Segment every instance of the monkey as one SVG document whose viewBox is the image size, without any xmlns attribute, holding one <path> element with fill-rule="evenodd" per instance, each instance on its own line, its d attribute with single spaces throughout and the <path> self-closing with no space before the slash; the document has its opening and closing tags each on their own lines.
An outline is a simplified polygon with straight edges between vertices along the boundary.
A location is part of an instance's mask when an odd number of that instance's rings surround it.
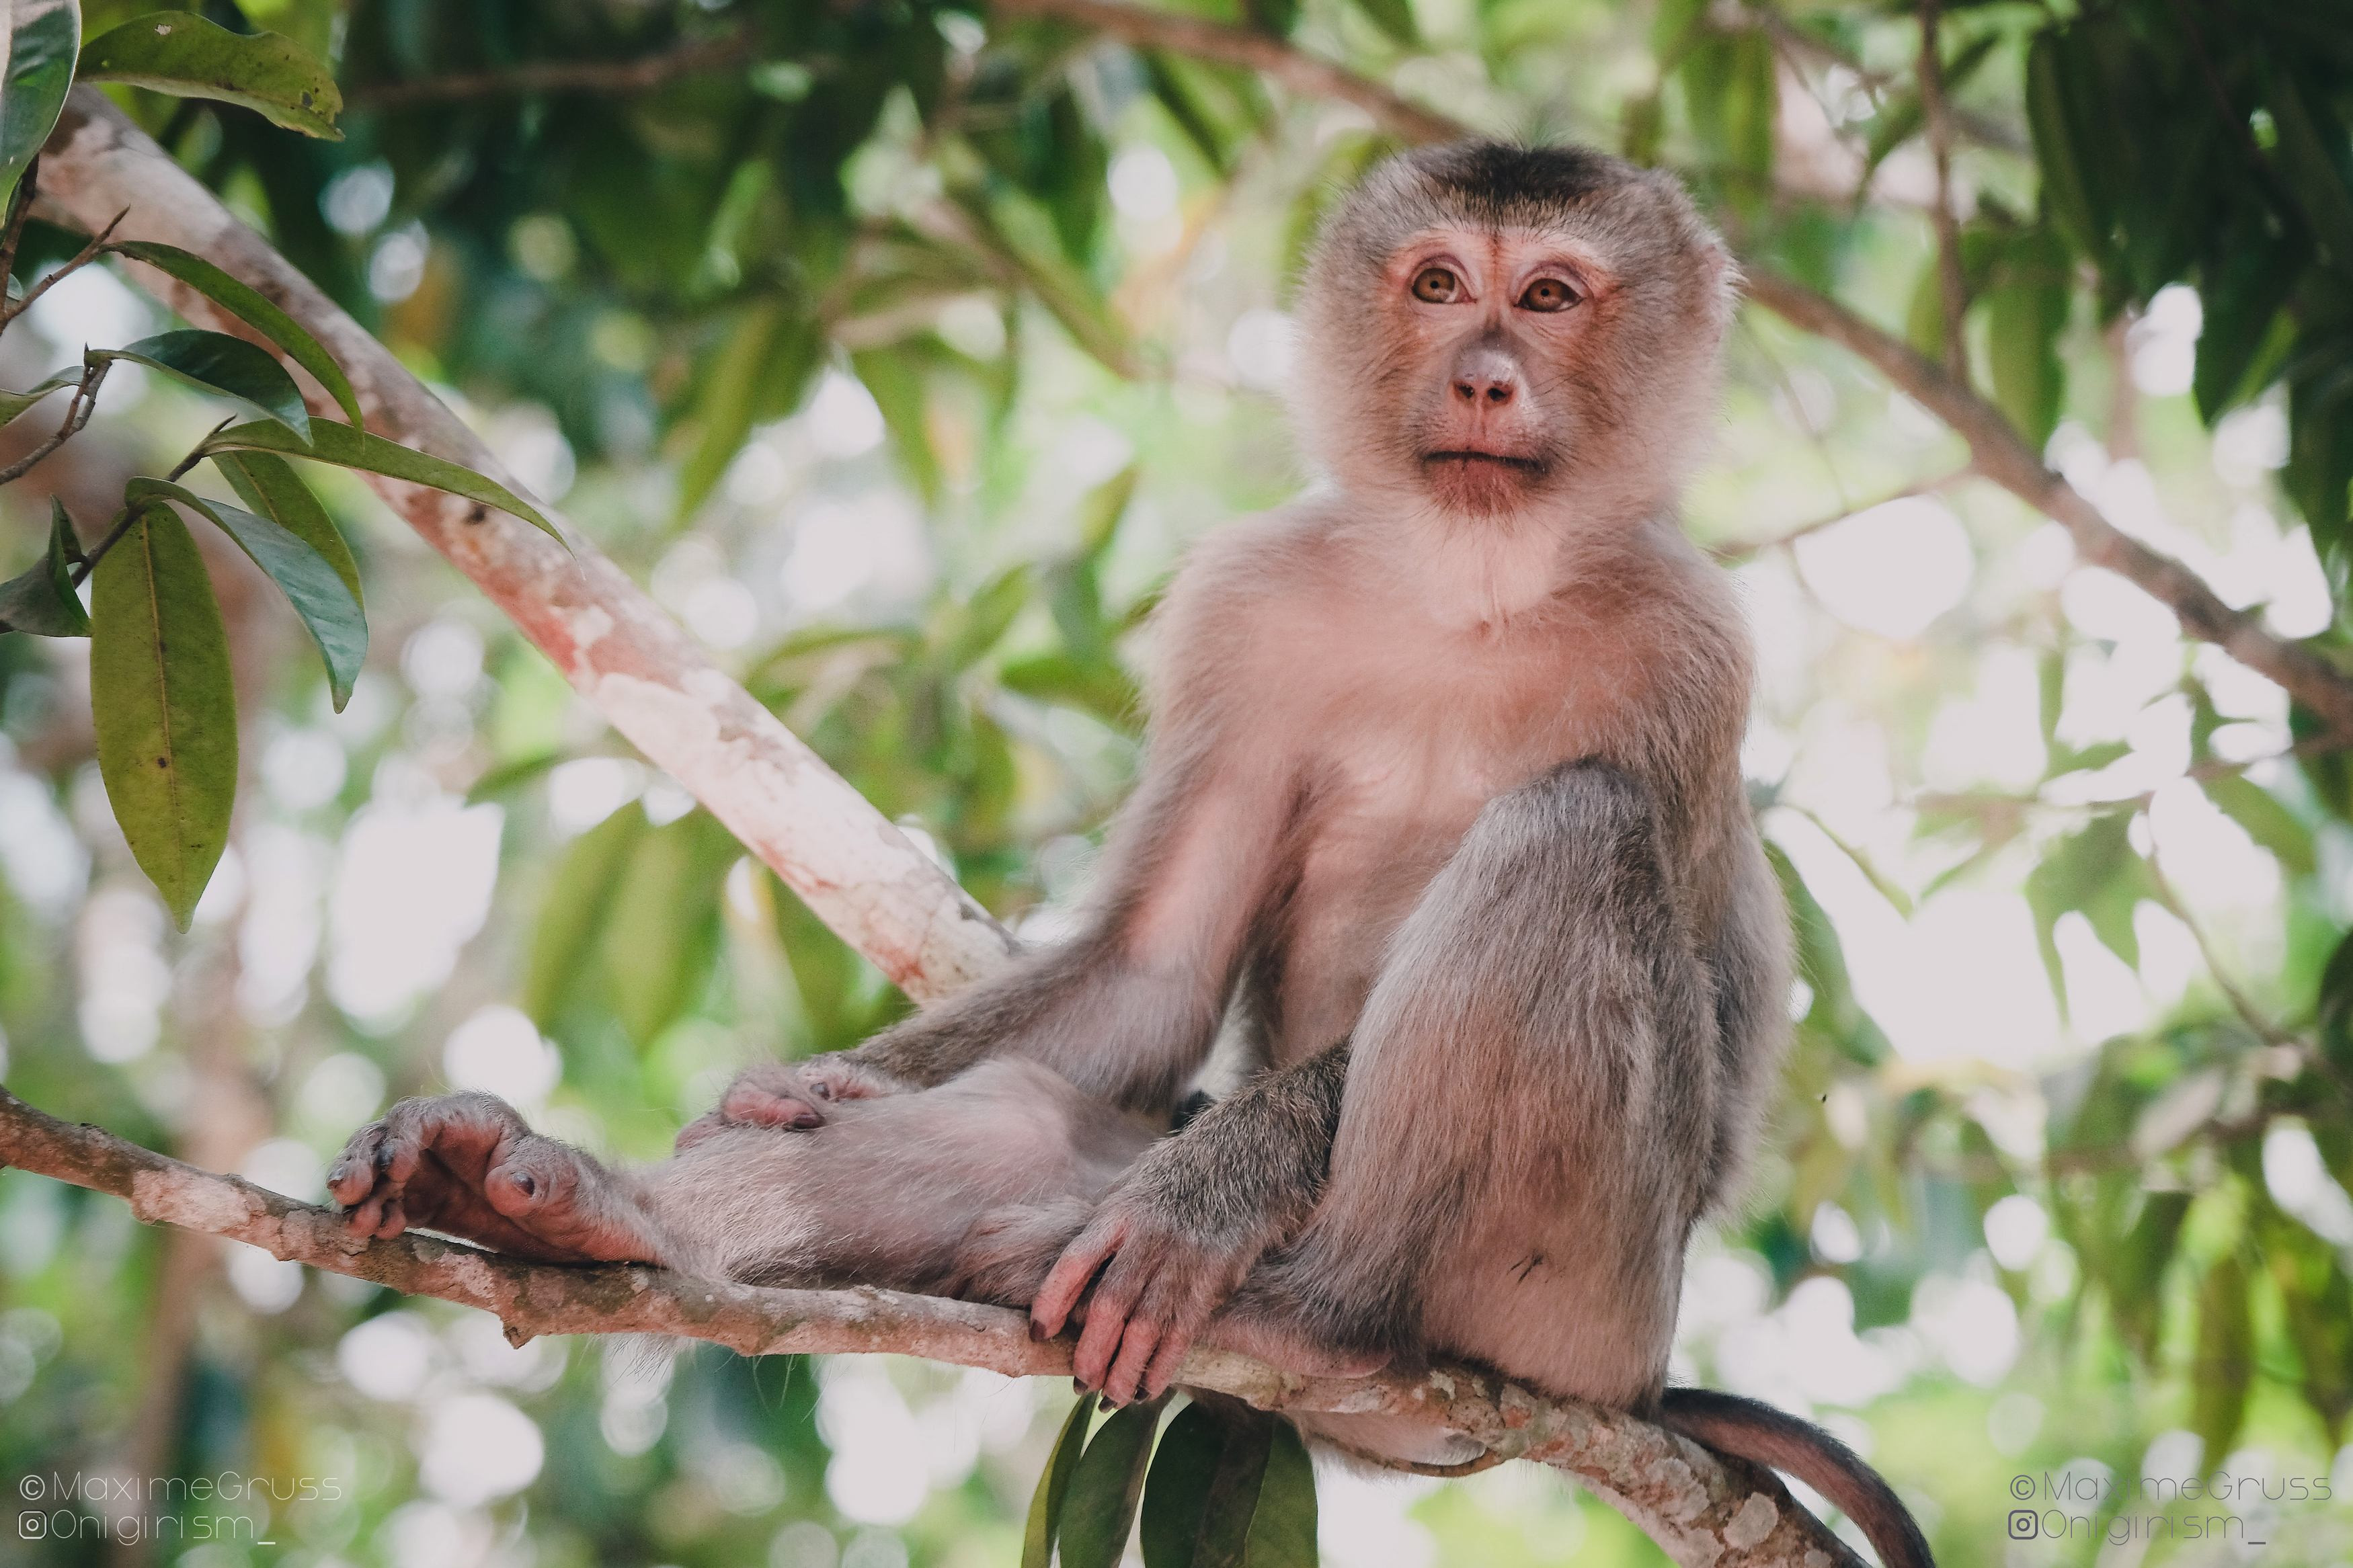
<svg viewBox="0 0 2353 1568">
<path fill-rule="evenodd" d="M 620 1173 L 543 1138 L 483 1096 L 407 1102 L 357 1134 L 330 1184 L 357 1233 L 427 1226 L 530 1257 L 656 1262 L 759 1282 L 859 1281 L 1025 1306 L 1041 1337 L 1078 1325 L 1074 1373 L 1115 1403 L 1160 1394 L 1198 1342 L 1245 1349 L 1298 1371 L 1462 1359 L 1546 1393 L 1626 1409 L 1806 1480 L 1856 1519 L 1890 1568 L 1926 1568 L 1928 1546 L 1886 1483 L 1820 1430 L 1751 1400 L 1665 1384 L 1685 1252 L 1694 1225 L 1734 1201 L 1789 1032 L 1790 931 L 1739 768 L 1753 659 L 1731 584 L 1682 531 L 1677 495 L 1711 426 L 1738 279 L 1728 252 L 1672 178 L 1591 151 L 1470 142 L 1395 155 L 1333 207 L 1302 269 L 1294 423 L 1319 479 L 1293 503 L 1215 531 L 1196 546 L 1154 616 L 1150 723 L 1140 781 L 1113 824 L 1095 891 L 1076 935 L 845 1052 L 747 1070 L 660 1167 Z M 1223 1029 L 1257 1068 L 1241 1088 L 1165 1132 Z M 1335 1441 L 1405 1462 L 1445 1463 L 1457 1450 L 1410 1431 L 1325 1426 Z"/>
</svg>

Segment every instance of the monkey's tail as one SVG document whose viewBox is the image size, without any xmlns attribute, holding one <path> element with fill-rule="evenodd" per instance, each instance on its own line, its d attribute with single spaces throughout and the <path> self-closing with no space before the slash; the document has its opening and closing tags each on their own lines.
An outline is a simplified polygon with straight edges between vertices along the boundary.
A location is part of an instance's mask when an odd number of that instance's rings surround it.
<svg viewBox="0 0 2353 1568">
<path fill-rule="evenodd" d="M 1684 1387 L 1665 1389 L 1660 1411 L 1664 1424 L 1707 1447 L 1796 1477 L 1840 1508 L 1863 1531 L 1886 1568 L 1935 1568 L 1931 1551 L 1915 1521 L 1888 1484 L 1844 1444 L 1821 1428 L 1761 1402 L 1714 1390 Z"/>
</svg>

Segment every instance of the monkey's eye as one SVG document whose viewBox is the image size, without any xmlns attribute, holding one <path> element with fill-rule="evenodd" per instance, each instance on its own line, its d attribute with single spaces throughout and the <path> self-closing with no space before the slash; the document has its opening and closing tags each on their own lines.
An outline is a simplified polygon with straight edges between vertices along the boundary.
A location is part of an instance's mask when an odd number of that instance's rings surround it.
<svg viewBox="0 0 2353 1568">
<path fill-rule="evenodd" d="M 1450 268 L 1435 265 L 1423 268 L 1415 277 L 1411 285 L 1411 291 L 1418 300 L 1431 303 L 1450 303 L 1459 300 L 1461 291 L 1459 279 Z"/>
<path fill-rule="evenodd" d="M 1556 312 L 1567 310 L 1579 302 L 1581 297 L 1565 281 L 1553 277 L 1540 277 L 1529 284 L 1518 301 L 1520 308 L 1539 312 Z"/>
</svg>

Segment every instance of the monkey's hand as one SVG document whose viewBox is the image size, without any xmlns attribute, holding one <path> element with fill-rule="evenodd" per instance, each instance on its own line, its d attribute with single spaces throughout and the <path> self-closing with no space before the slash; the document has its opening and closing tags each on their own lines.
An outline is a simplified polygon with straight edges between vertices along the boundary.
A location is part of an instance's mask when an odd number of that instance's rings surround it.
<svg viewBox="0 0 2353 1568">
<path fill-rule="evenodd" d="M 1032 1307 L 1032 1333 L 1042 1339 L 1059 1333 L 1076 1310 L 1084 1321 L 1072 1365 L 1078 1383 L 1121 1405 L 1163 1393 L 1214 1314 L 1230 1298 L 1252 1266 L 1285 1228 L 1240 1192 L 1232 1179 L 1202 1181 L 1203 1152 L 1180 1135 L 1155 1146 L 1102 1204 L 1040 1285 Z"/>
<path fill-rule="evenodd" d="M 690 1124 L 678 1135 L 677 1147 L 683 1150 L 725 1126 L 755 1126 L 788 1130 L 812 1130 L 827 1122 L 827 1108 L 833 1103 L 907 1091 L 912 1087 L 858 1058 L 854 1052 L 839 1052 L 789 1063 L 762 1063 L 745 1069 L 732 1082 L 713 1111 Z"/>
<path fill-rule="evenodd" d="M 634 1198 L 608 1171 L 585 1153 L 533 1132 L 510 1105 L 484 1093 L 400 1100 L 383 1119 L 358 1130 L 328 1175 L 328 1192 L 345 1211 L 345 1225 L 354 1235 L 388 1239 L 413 1226 L 432 1229 L 516 1256 L 544 1261 L 663 1261 L 659 1247 Z"/>
</svg>

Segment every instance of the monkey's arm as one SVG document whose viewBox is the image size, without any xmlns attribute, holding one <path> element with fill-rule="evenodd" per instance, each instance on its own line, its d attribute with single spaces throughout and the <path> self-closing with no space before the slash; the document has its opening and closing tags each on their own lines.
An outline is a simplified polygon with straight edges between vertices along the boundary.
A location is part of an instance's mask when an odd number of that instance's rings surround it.
<svg viewBox="0 0 2353 1568">
<path fill-rule="evenodd" d="M 1273 875 L 1289 813 L 1289 794 L 1278 763 L 1261 757 L 1218 764 L 1200 738 L 1180 736 L 1155 752 L 1186 753 L 1154 764 L 1115 828 L 1100 896 L 1077 937 L 1058 947 L 1026 955 L 1002 974 L 846 1052 L 751 1069 L 729 1089 L 718 1120 L 807 1129 L 826 1121 L 825 1102 L 935 1086 L 1000 1052 L 1036 1059 L 1090 1093 L 1145 1115 L 1164 1116 L 1208 1053 L 1251 915 Z"/>
<path fill-rule="evenodd" d="M 1191 1343 L 1262 1254 L 1295 1233 L 1313 1209 L 1324 1184 L 1347 1071 L 1350 1047 L 1345 1040 L 1291 1068 L 1263 1074 L 1148 1151 L 1113 1189 L 1039 1289 L 1031 1312 L 1037 1332 L 1058 1334 L 1098 1269 L 1109 1262 L 1092 1293 L 1073 1367 L 1081 1382 L 1124 1401 L 1142 1384 L 1148 1397 L 1165 1388 Z"/>
</svg>

